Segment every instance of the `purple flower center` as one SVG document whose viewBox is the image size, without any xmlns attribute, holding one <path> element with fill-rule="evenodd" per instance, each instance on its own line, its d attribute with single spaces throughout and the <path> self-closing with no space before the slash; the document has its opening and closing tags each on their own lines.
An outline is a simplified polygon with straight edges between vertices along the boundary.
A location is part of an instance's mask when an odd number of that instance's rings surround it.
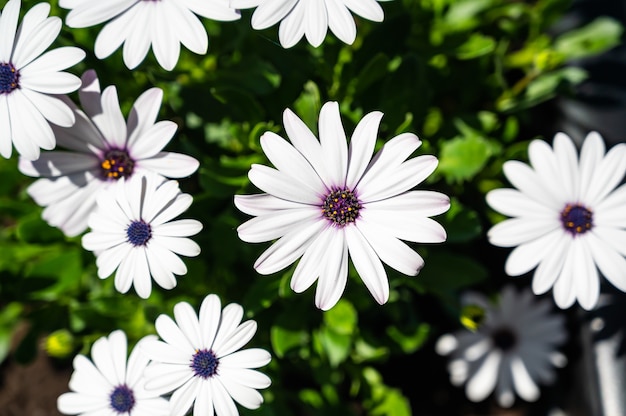
<svg viewBox="0 0 626 416">
<path fill-rule="evenodd" d="M 0 94 L 8 94 L 19 87 L 19 81 L 20 75 L 18 70 L 10 63 L 0 63 Z"/>
<path fill-rule="evenodd" d="M 134 246 L 141 246 L 145 245 L 152 238 L 151 228 L 150 224 L 140 220 L 140 221 L 132 221 L 126 230 L 127 237 L 129 242 Z"/>
<path fill-rule="evenodd" d="M 219 362 L 214 352 L 211 350 L 202 349 L 204 350 L 196 350 L 196 352 L 193 356 L 190 366 L 194 370 L 194 375 L 202 378 L 207 379 L 213 376 L 217 373 Z"/>
<path fill-rule="evenodd" d="M 564 229 L 574 236 L 585 233 L 591 229 L 593 225 L 593 215 L 591 210 L 579 204 L 567 204 L 561 213 L 561 219 Z"/>
<path fill-rule="evenodd" d="M 121 385 L 116 387 L 110 395 L 110 404 L 113 409 L 119 414 L 126 414 L 130 412 L 133 408 L 135 404 L 135 399 L 133 391 L 125 385 Z"/>
<path fill-rule="evenodd" d="M 350 223 L 354 223 L 359 216 L 359 211 L 362 207 L 361 203 L 354 193 L 348 189 L 332 191 L 325 199 L 321 207 L 324 216 L 335 225 L 342 227 Z"/>
<path fill-rule="evenodd" d="M 517 337 L 513 331 L 506 327 L 502 327 L 497 329 L 491 333 L 492 340 L 495 347 L 503 351 L 508 351 L 512 349 L 517 343 Z"/>
<path fill-rule="evenodd" d="M 104 154 L 100 164 L 102 177 L 105 179 L 113 179 L 115 180 L 128 177 L 132 175 L 135 162 L 130 157 L 126 150 L 112 149 Z"/>
</svg>

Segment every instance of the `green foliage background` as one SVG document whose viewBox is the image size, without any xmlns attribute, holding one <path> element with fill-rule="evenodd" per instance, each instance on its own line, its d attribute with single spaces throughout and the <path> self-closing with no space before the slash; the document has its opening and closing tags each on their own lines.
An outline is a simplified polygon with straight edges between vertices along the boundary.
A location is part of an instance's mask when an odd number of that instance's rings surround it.
<svg viewBox="0 0 626 416">
<path fill-rule="evenodd" d="M 102 62 L 93 56 L 93 44 L 100 27 L 76 30 L 64 27 L 58 45 L 76 45 L 87 51 L 87 59 L 71 71 L 79 75 L 88 68 L 96 69 L 103 87 L 116 84 L 125 115 L 140 93 L 155 85 L 166 92 L 160 118 L 176 121 L 180 129 L 168 149 L 192 155 L 202 163 L 197 174 L 180 181 L 182 189 L 194 196 L 194 203 L 184 217 L 202 220 L 205 229 L 194 239 L 203 247 L 200 257 L 185 260 L 190 271 L 171 292 L 156 288 L 149 300 L 141 300 L 132 291 L 123 296 L 113 289 L 113 279 L 98 280 L 93 254 L 82 249 L 79 238 L 68 238 L 41 220 L 41 209 L 24 192 L 32 180 L 19 174 L 16 158 L 0 161 L 0 357 L 5 360 L 12 334 L 19 324 L 28 323 L 29 331 L 14 353 L 14 359 L 27 363 L 34 355 L 41 338 L 53 332 L 67 349 L 65 358 L 55 358 L 68 366 L 74 353 L 88 353 L 92 341 L 121 327 L 133 342 L 154 331 L 153 320 L 161 313 L 170 314 L 175 303 L 184 299 L 197 307 L 207 293 L 217 293 L 224 303 L 239 302 L 260 327 L 251 345 L 267 348 L 275 358 L 265 369 L 274 384 L 263 393 L 267 402 L 257 411 L 240 410 L 243 415 L 367 415 L 454 414 L 471 407 L 460 390 L 449 386 L 444 361 L 433 353 L 432 342 L 444 331 L 458 327 L 458 292 L 471 287 L 491 292 L 510 279 L 503 274 L 502 261 L 507 252 L 487 245 L 484 232 L 499 219 L 483 202 L 486 191 L 506 185 L 500 171 L 504 159 L 524 159 L 528 142 L 542 128 L 533 124 L 533 107 L 568 91 L 587 77 L 583 70 L 566 64 L 572 60 L 597 54 L 619 43 L 622 27 L 610 18 L 601 18 L 584 27 L 557 36 L 548 31 L 570 4 L 565 0 L 398 0 L 383 3 L 385 22 L 374 23 L 357 18 L 358 36 L 353 46 L 344 45 L 330 34 L 317 50 L 303 41 L 287 51 L 278 44 L 276 27 L 261 32 L 250 29 L 250 11 L 243 11 L 242 20 L 225 24 L 203 20 L 210 35 L 210 53 L 201 57 L 183 49 L 177 68 L 169 73 L 158 67 L 152 55 L 133 72 L 122 64 L 121 50 Z M 453 197 L 451 210 L 438 218 L 449 233 L 445 245 L 413 245 L 426 260 L 426 268 L 414 279 L 387 269 L 392 290 L 388 305 L 377 306 L 353 271 L 342 302 L 326 314 L 314 308 L 313 288 L 298 296 L 288 288 L 293 267 L 272 276 L 259 276 L 251 266 L 268 244 L 246 244 L 238 239 L 235 228 L 248 218 L 233 207 L 233 194 L 255 193 L 246 176 L 251 163 L 268 163 L 259 146 L 259 136 L 268 129 L 282 135 L 282 111 L 291 107 L 315 132 L 320 106 L 331 99 L 339 102 L 348 135 L 363 115 L 376 109 L 385 113 L 379 136 L 379 146 L 400 132 L 413 131 L 425 142 L 418 152 L 436 155 L 441 160 L 438 170 L 421 188 L 441 191 Z M 66 12 L 54 4 L 52 14 L 64 17 Z M 37 2 L 23 0 L 23 11 Z"/>
</svg>

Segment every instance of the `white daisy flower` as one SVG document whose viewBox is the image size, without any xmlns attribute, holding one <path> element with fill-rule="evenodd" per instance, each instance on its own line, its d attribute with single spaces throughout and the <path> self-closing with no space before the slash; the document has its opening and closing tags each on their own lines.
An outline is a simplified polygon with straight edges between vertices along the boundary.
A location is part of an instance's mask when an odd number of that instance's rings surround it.
<svg viewBox="0 0 626 416">
<path fill-rule="evenodd" d="M 127 362 L 127 339 L 123 331 L 117 329 L 107 337 L 100 338 L 93 344 L 91 352 L 93 362 L 83 355 L 77 355 L 73 361 L 74 371 L 69 382 L 70 392 L 62 394 L 57 401 L 58 410 L 63 414 L 85 416 L 108 415 L 143 416 L 168 416 L 168 401 L 157 394 L 144 389 L 145 380 L 143 373 L 150 360 L 142 353 L 141 345 L 151 339 L 147 337 L 139 342 L 130 354 Z"/>
<path fill-rule="evenodd" d="M 626 172 L 626 144 L 617 144 L 605 156 L 605 147 L 600 134 L 590 133 L 584 141 L 579 158 L 572 140 L 566 134 L 560 133 L 555 136 L 553 149 L 542 140 L 533 140 L 528 149 L 531 166 L 518 161 L 509 161 L 504 164 L 504 173 L 516 189 L 498 189 L 487 193 L 487 201 L 492 208 L 512 218 L 495 225 L 488 233 L 489 242 L 497 246 L 516 247 L 508 257 L 505 267 L 506 273 L 513 276 L 523 275 L 536 267 L 532 284 L 533 292 L 541 295 L 554 286 L 554 298 L 559 308 L 569 308 L 576 300 L 587 310 L 594 308 L 599 297 L 599 282 L 598 269 L 617 289 L 626 290 L 626 186 L 619 186 Z"/>
<path fill-rule="evenodd" d="M 105 279 L 117 269 L 114 282 L 117 290 L 125 294 L 133 284 L 138 295 L 143 298 L 149 298 L 151 291 L 151 277 L 164 289 L 173 289 L 177 283 L 175 275 L 183 275 L 188 272 L 184 262 L 176 255 L 197 256 L 201 251 L 197 243 L 186 237 L 197 234 L 203 227 L 199 221 L 188 219 L 170 221 L 189 208 L 192 202 L 191 195 L 181 193 L 177 181 L 165 180 L 156 175 L 136 175 L 128 180 L 122 179 L 119 183 L 100 194 L 97 200 L 98 209 L 88 218 L 91 231 L 83 236 L 82 244 L 85 249 L 95 252 L 97 257 L 98 275 L 101 279 Z"/>
<path fill-rule="evenodd" d="M 385 303 L 389 296 L 389 285 L 382 261 L 399 272 L 413 276 L 425 265 L 423 259 L 401 240 L 426 243 L 445 242 L 446 233 L 442 226 L 428 217 L 445 212 L 449 207 L 449 198 L 441 193 L 426 191 L 408 191 L 432 174 L 438 163 L 434 156 L 425 155 L 406 160 L 422 143 L 414 134 L 404 133 L 388 141 L 372 159 L 382 112 L 368 113 L 357 125 L 348 148 L 337 102 L 329 102 L 322 107 L 319 120 L 320 142 L 300 119 L 288 109 L 283 113 L 285 130 L 292 144 L 272 132 L 265 133 L 261 138 L 261 146 L 275 169 L 261 165 L 253 165 L 248 175 L 252 183 L 266 193 L 258 195 L 235 196 L 235 205 L 242 211 L 256 217 L 238 227 L 239 238 L 247 242 L 279 240 L 261 255 L 254 266 L 260 274 L 271 274 L 285 268 L 301 257 L 291 281 L 291 288 L 299 293 L 310 287 L 319 277 L 315 301 L 317 307 L 326 310 L 334 306 L 341 296 L 347 283 L 349 256 L 366 286 L 379 304 Z"/>
<path fill-rule="evenodd" d="M 379 22 L 384 21 L 384 13 L 382 7 L 376 2 L 389 0 L 230 0 L 231 6 L 239 9 L 256 8 L 252 16 L 251 24 L 254 29 L 261 30 L 268 28 L 280 22 L 279 31 L 279 38 L 281 45 L 285 48 L 293 47 L 304 35 L 310 44 L 316 47 L 320 46 L 326 36 L 329 28 L 343 43 L 352 44 L 356 38 L 356 25 L 350 11 L 368 20 Z"/>
<path fill-rule="evenodd" d="M 495 390 L 496 398 L 500 406 L 509 407 L 513 405 L 515 398 L 514 392 L 526 401 L 536 401 L 540 394 L 537 383 L 550 384 L 554 382 L 556 374 L 553 368 L 565 366 L 567 359 L 555 349 L 568 339 L 563 317 L 550 312 L 552 305 L 549 300 L 536 300 L 530 290 L 525 290 L 519 293 L 510 286 L 504 288 L 497 305 L 492 304 L 482 295 L 473 292 L 464 297 L 463 305 L 483 308 L 484 318 L 475 331 L 467 329 L 442 336 L 438 341 L 435 348 L 440 355 L 450 355 L 449 370 L 452 384 L 459 386 L 465 384 L 466 397 L 475 402 L 484 400 Z"/>
<path fill-rule="evenodd" d="M 175 67 L 179 58 L 181 43 L 195 54 L 206 54 L 208 47 L 208 36 L 202 23 L 196 15 L 220 21 L 232 21 L 240 18 L 240 13 L 229 6 L 229 0 L 109 0 L 98 2 L 91 0 L 59 0 L 59 6 L 70 10 L 66 18 L 66 24 L 73 28 L 84 28 L 107 22 L 97 36 L 95 44 L 95 54 L 100 60 L 108 57 L 123 44 L 123 61 L 130 70 L 136 68 L 145 58 L 151 46 L 158 63 L 165 69 L 169 71 Z"/>
<path fill-rule="evenodd" d="M 178 127 L 173 121 L 156 121 L 163 94 L 159 88 L 153 88 L 143 93 L 135 102 L 126 123 L 121 112 L 115 86 L 110 86 L 101 94 L 98 80 L 94 71 L 89 70 L 82 77 L 83 84 L 79 95 L 83 110 L 78 109 L 67 97 L 62 100 L 72 108 L 77 122 L 70 128 L 54 128 L 58 144 L 66 149 L 43 153 L 39 160 L 33 162 L 20 158 L 19 170 L 30 177 L 43 177 L 28 187 L 28 193 L 39 205 L 44 206 L 43 217 L 50 225 L 58 227 L 68 236 L 75 236 L 87 230 L 87 218 L 94 209 L 97 195 L 121 178 L 128 178 L 138 174 L 153 172 L 169 178 L 187 177 L 197 170 L 199 162 L 190 156 L 162 151 L 172 138 Z"/>
<path fill-rule="evenodd" d="M 160 315 L 155 322 L 156 329 L 163 341 L 151 340 L 141 345 L 152 361 L 146 370 L 147 381 L 146 388 L 161 394 L 173 391 L 170 400 L 170 416 L 184 416 L 192 406 L 194 415 L 239 415 L 234 400 L 248 409 L 256 409 L 262 404 L 263 398 L 257 390 L 269 387 L 271 380 L 266 375 L 254 370 L 269 363 L 272 358 L 266 350 L 255 348 L 240 350 L 255 334 L 257 326 L 254 320 L 241 322 L 244 312 L 241 306 L 233 303 L 228 305 L 222 310 L 219 298 L 215 295 L 209 295 L 203 300 L 198 317 L 191 305 L 185 302 L 177 303 L 174 308 L 175 321 L 165 315 Z"/>
<path fill-rule="evenodd" d="M 49 122 L 61 126 L 68 127 L 74 124 L 74 115 L 70 108 L 55 95 L 71 93 L 80 87 L 79 77 L 63 71 L 83 60 L 85 53 L 80 49 L 73 47 L 63 47 L 44 52 L 55 40 L 60 32 L 62 23 L 59 17 L 48 17 L 51 6 L 47 3 L 41 3 L 28 10 L 18 28 L 18 21 L 21 4 L 21 0 L 8 0 L 0 16 L 0 156 L 10 159 L 13 145 L 19 154 L 30 160 L 35 160 L 39 157 L 41 148 L 49 150 L 55 148 L 55 138 Z"/>
</svg>

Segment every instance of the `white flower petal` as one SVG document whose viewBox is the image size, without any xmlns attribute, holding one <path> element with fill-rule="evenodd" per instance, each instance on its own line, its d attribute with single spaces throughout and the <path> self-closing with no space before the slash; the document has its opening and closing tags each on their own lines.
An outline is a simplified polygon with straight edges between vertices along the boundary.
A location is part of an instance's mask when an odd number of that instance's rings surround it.
<svg viewBox="0 0 626 416">
<path fill-rule="evenodd" d="M 328 10 L 328 25 L 330 29 L 340 40 L 349 45 L 353 44 L 356 38 L 356 25 L 354 19 L 347 8 L 339 2 L 331 1 L 325 3 Z"/>
<path fill-rule="evenodd" d="M 202 341 L 200 325 L 195 311 L 191 306 L 191 305 L 185 302 L 180 302 L 175 305 L 174 310 L 175 319 L 178 326 L 194 349 L 198 349 L 202 347 Z"/>
<path fill-rule="evenodd" d="M 486 358 L 478 370 L 467 383 L 466 388 L 466 393 L 469 399 L 475 402 L 482 401 L 494 390 L 497 380 L 498 369 L 502 357 L 500 353 L 496 351 L 492 351 Z"/>
<path fill-rule="evenodd" d="M 229 371 L 233 371 L 236 369 L 247 369 L 258 368 L 267 365 L 271 360 L 270 354 L 265 350 L 257 348 L 252 348 L 235 352 L 227 356 L 220 358 L 220 366 L 227 367 Z M 253 380 L 257 380 L 257 381 L 250 381 L 248 385 L 252 387 L 258 382 L 258 378 L 265 379 L 257 374 L 263 374 L 254 371 Z M 242 376 L 242 383 L 246 380 Z M 257 387 L 260 388 L 266 388 L 264 387 Z"/>
<path fill-rule="evenodd" d="M 283 236 L 289 232 L 295 225 L 303 223 L 312 223 L 321 217 L 321 208 L 306 207 L 300 208 L 278 211 L 256 217 L 249 220 L 238 227 L 237 232 L 241 240 L 252 243 L 270 241 Z"/>
<path fill-rule="evenodd" d="M 384 13 L 381 6 L 374 0 L 342 0 L 345 4 L 351 11 L 360 16 L 368 20 L 379 22 L 382 22 L 384 18 Z"/>
<path fill-rule="evenodd" d="M 296 45 L 304 35 L 306 27 L 305 24 L 306 11 L 304 7 L 296 5 L 282 21 L 279 27 L 279 41 L 284 48 L 290 48 Z"/>
<path fill-rule="evenodd" d="M 170 407 L 170 414 L 173 416 L 184 416 L 191 407 L 196 398 L 200 392 L 202 387 L 206 381 L 194 377 L 174 391 L 169 401 Z"/>
<path fill-rule="evenodd" d="M 539 398 L 540 392 L 538 387 L 529 374 L 523 361 L 517 357 L 514 357 L 511 362 L 511 368 L 515 390 L 523 399 L 530 402 L 535 401 Z"/>
<path fill-rule="evenodd" d="M 160 315 L 155 322 L 155 327 L 158 334 L 164 341 L 188 356 L 192 357 L 195 352 L 194 346 L 190 344 L 184 334 L 172 319 L 165 315 Z"/>
<path fill-rule="evenodd" d="M 10 61 L 13 50 L 15 36 L 17 28 L 21 2 L 20 0 L 10 0 L 5 5 L 0 16 L 0 62 L 6 63 Z"/>
<path fill-rule="evenodd" d="M 271 27 L 281 20 L 295 7 L 300 7 L 295 5 L 300 1 L 298 0 L 273 0 L 269 1 L 266 1 L 260 4 L 253 14 L 251 21 L 251 24 L 254 29 L 259 30 L 265 29 Z"/>
<path fill-rule="evenodd" d="M 515 189 L 504 188 L 490 191 L 486 196 L 487 203 L 495 210 L 505 215 L 513 217 L 529 217 L 534 218 L 538 217 L 542 218 L 555 217 L 557 213 L 538 201 L 530 198 L 525 194 Z"/>
<path fill-rule="evenodd" d="M 344 291 L 347 283 L 348 265 L 348 247 L 345 240 L 345 235 L 343 231 L 338 231 L 334 237 L 330 241 L 327 254 L 328 257 L 321 267 L 315 297 L 315 303 L 318 308 L 325 311 L 330 309 L 337 303 Z"/>
<path fill-rule="evenodd" d="M 411 276 L 417 275 L 424 265 L 424 261 L 418 253 L 413 250 L 406 244 L 395 237 L 388 233 L 386 229 L 377 224 L 360 221 L 356 226 L 361 232 L 372 246 L 378 256 L 383 262 L 401 273 Z"/>
<path fill-rule="evenodd" d="M 319 129 L 320 141 L 322 148 L 322 152 L 325 162 L 325 169 L 329 174 L 330 188 L 337 187 L 342 188 L 346 186 L 347 164 L 348 152 L 345 132 L 341 120 L 338 102 L 328 102 L 321 108 L 319 119 Z"/>
<path fill-rule="evenodd" d="M 261 255 L 256 261 L 254 265 L 255 270 L 261 274 L 271 274 L 283 269 L 291 264 L 303 254 L 312 242 L 315 236 L 328 226 L 325 221 L 317 221 L 294 229 L 289 233 L 283 236 L 265 251 Z"/>
<path fill-rule="evenodd" d="M 326 0 L 308 0 L 304 5 L 306 8 L 305 12 L 307 17 L 305 24 L 305 33 L 307 40 L 312 46 L 317 47 L 322 43 L 326 35 L 328 28 L 328 18 L 326 4 Z"/>
<path fill-rule="evenodd" d="M 182 154 L 170 152 L 159 152 L 154 156 L 143 160 L 137 161 L 135 168 L 138 170 L 144 170 L 158 173 L 169 178 L 182 178 L 187 177 L 194 173 L 199 168 L 199 161 L 190 156 Z"/>
<path fill-rule="evenodd" d="M 525 218 L 512 218 L 501 222 L 495 225 L 489 230 L 487 235 L 490 243 L 497 246 L 504 247 L 511 247 L 526 243 L 541 237 L 561 227 L 558 220 L 550 218 L 535 218 L 531 219 Z"/>
<path fill-rule="evenodd" d="M 349 226 L 344 229 L 350 257 L 354 265 L 357 272 L 376 301 L 381 305 L 387 302 L 389 295 L 389 285 L 386 273 L 382 264 L 375 252 L 366 239 L 356 227 Z"/>
<path fill-rule="evenodd" d="M 219 379 L 214 378 L 209 380 L 210 389 L 215 409 L 216 415 L 223 416 L 237 416 L 238 412 L 235 404 L 231 397 L 226 390 L 219 380 Z"/>
<path fill-rule="evenodd" d="M 202 346 L 205 348 L 210 348 L 213 344 L 216 335 L 218 331 L 221 318 L 221 303 L 218 296 L 211 294 L 206 296 L 201 305 L 199 313 L 199 323 L 202 330 Z"/>
<path fill-rule="evenodd" d="M 539 264 L 534 274 L 532 285 L 533 292 L 538 295 L 545 293 L 552 287 L 561 273 L 565 260 L 566 254 L 569 250 L 572 239 L 564 233 L 561 232 L 555 235 L 555 240 L 559 234 L 558 241 L 554 243 L 551 250 L 547 251 L 544 258 Z"/>
<path fill-rule="evenodd" d="M 254 195 L 234 195 L 234 204 L 239 210 L 249 215 L 258 216 L 271 213 L 278 210 L 284 210 L 303 207 L 299 203 L 277 198 L 268 194 L 256 194 Z"/>
<path fill-rule="evenodd" d="M 372 157 L 376 141 L 379 126 L 383 116 L 383 112 L 375 111 L 363 117 L 354 130 L 350 143 L 348 154 L 348 169 L 346 181 L 346 187 L 353 190 L 365 171 Z M 336 7 L 339 9 L 347 10 L 343 7 Z M 328 3 L 335 5 L 335 2 Z"/>
</svg>

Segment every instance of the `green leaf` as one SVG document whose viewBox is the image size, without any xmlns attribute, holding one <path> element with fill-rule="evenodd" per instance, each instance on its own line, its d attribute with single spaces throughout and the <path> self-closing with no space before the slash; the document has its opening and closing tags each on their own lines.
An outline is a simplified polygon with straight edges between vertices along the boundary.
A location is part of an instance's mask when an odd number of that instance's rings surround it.
<svg viewBox="0 0 626 416">
<path fill-rule="evenodd" d="M 494 152 L 494 146 L 487 140 L 483 137 L 476 135 L 472 135 L 467 137 L 458 136 L 448 141 L 442 143 L 441 147 L 438 171 L 443 174 L 449 183 L 456 182 L 458 183 L 473 178 L 484 166 L 489 158 Z"/>
<path fill-rule="evenodd" d="M 452 197 L 451 202 L 450 209 L 446 212 L 445 216 L 439 218 L 439 220 L 446 230 L 448 243 L 461 243 L 470 241 L 480 236 L 482 231 L 482 227 L 476 212 L 460 203 L 459 199 Z"/>
<path fill-rule="evenodd" d="M 335 306 L 324 314 L 324 323 L 333 331 L 339 334 L 349 335 L 354 333 L 357 325 L 358 319 L 357 311 L 351 303 L 345 299 L 341 299 Z"/>
<path fill-rule="evenodd" d="M 413 283 L 424 290 L 442 295 L 447 295 L 450 291 L 454 291 L 469 286 L 474 285 L 486 279 L 488 275 L 487 269 L 477 261 L 470 257 L 462 254 L 446 252 L 432 252 L 426 259 L 425 266 L 420 272 L 416 279 L 407 280 L 407 282 Z"/>
<path fill-rule="evenodd" d="M 272 347 L 278 358 L 283 358 L 288 351 L 306 344 L 309 342 L 309 337 L 308 332 L 301 330 L 291 330 L 283 328 L 277 325 L 271 326 L 270 335 Z"/>
<path fill-rule="evenodd" d="M 489 54 L 495 50 L 496 42 L 492 37 L 486 36 L 479 33 L 473 33 L 465 42 L 456 49 L 456 54 L 457 58 L 464 60 L 472 59 Z"/>
<path fill-rule="evenodd" d="M 337 367 L 340 363 L 344 362 L 349 355 L 352 344 L 352 337 L 349 335 L 340 334 L 327 327 L 324 327 L 315 333 L 320 344 L 327 357 L 329 362 L 332 367 Z"/>
<path fill-rule="evenodd" d="M 316 131 L 319 114 L 321 107 L 321 100 L 319 88 L 313 81 L 308 81 L 304 86 L 303 91 L 294 104 L 294 111 L 305 123 L 312 131 Z"/>
<path fill-rule="evenodd" d="M 410 354 L 418 350 L 428 338 L 430 331 L 430 325 L 426 323 L 420 323 L 412 333 L 406 334 L 400 331 L 397 327 L 393 326 L 387 328 L 387 333 L 400 347 L 405 354 Z"/>
<path fill-rule="evenodd" d="M 623 32 L 623 26 L 616 20 L 609 17 L 599 17 L 582 28 L 567 32 L 560 36 L 555 41 L 554 46 L 556 50 L 566 56 L 567 59 L 578 59 L 599 54 L 620 44 L 620 40 Z"/>
</svg>

